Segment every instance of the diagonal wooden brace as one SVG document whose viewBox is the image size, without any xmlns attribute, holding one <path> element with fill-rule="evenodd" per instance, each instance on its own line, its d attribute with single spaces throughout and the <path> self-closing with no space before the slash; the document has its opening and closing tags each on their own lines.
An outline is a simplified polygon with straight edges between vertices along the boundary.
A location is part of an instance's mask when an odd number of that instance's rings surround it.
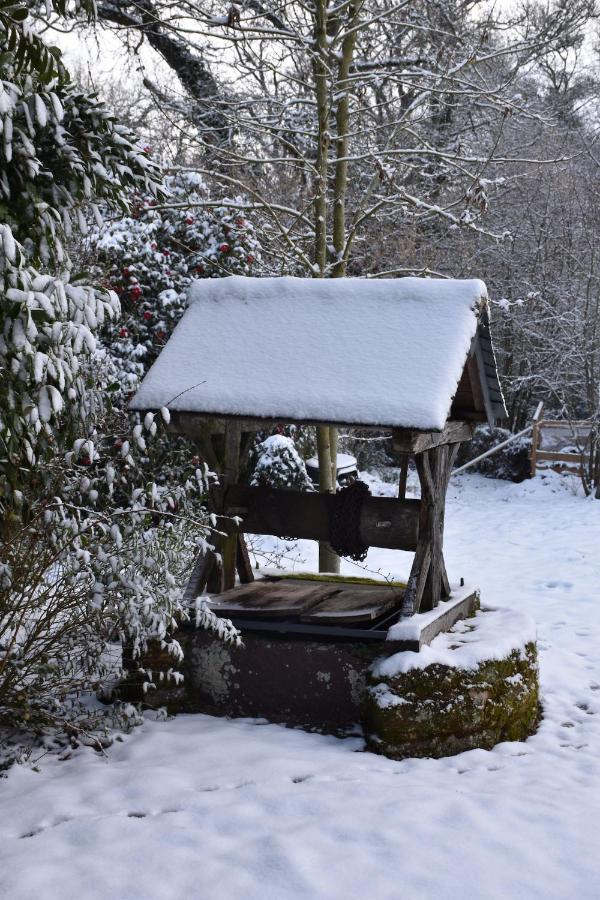
<svg viewBox="0 0 600 900">
<path fill-rule="evenodd" d="M 421 488 L 421 498 L 417 547 L 403 601 L 402 616 L 408 616 L 434 608 L 441 600 L 451 594 L 443 556 L 443 534 L 446 491 L 453 464 L 459 444 L 442 445 L 414 455 Z"/>
</svg>

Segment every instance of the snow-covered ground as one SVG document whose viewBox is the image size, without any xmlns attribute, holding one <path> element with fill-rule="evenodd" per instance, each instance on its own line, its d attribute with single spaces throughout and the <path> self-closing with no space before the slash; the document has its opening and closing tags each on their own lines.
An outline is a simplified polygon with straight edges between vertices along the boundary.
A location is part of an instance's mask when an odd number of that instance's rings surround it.
<svg viewBox="0 0 600 900">
<path fill-rule="evenodd" d="M 451 576 L 480 584 L 483 600 L 495 605 L 512 605 L 530 612 L 538 623 L 544 717 L 538 733 L 525 743 L 506 743 L 489 752 L 476 750 L 449 759 L 393 761 L 363 752 L 360 737 L 341 740 L 252 721 L 226 721 L 203 716 L 182 716 L 170 721 L 150 721 L 113 744 L 104 757 L 84 748 L 66 762 L 46 756 L 37 772 L 26 766 L 14 767 L 0 784 L 0 897 L 15 900 L 286 900 L 292 898 L 399 900 L 464 900 L 598 899 L 600 893 L 600 503 L 576 497 L 569 487 L 574 481 L 553 475 L 517 486 L 468 475 L 452 482 L 447 514 L 446 557 Z M 369 567 L 406 575 L 406 560 L 389 551 L 372 551 Z"/>
</svg>

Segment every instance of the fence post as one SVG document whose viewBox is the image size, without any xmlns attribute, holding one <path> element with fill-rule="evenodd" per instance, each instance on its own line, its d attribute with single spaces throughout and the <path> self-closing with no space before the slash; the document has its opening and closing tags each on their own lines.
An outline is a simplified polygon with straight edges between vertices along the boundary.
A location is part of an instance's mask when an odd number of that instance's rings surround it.
<svg viewBox="0 0 600 900">
<path fill-rule="evenodd" d="M 537 462 L 537 453 L 539 437 L 539 423 L 534 421 L 532 429 L 532 438 L 531 455 L 530 459 L 531 465 L 530 473 L 532 478 L 536 476 Z"/>
</svg>

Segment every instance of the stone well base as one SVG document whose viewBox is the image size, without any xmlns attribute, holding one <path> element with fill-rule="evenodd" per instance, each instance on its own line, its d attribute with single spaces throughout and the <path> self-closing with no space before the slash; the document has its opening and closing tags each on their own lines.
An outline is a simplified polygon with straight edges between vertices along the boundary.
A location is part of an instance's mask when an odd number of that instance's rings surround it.
<svg viewBox="0 0 600 900">
<path fill-rule="evenodd" d="M 431 646 L 422 648 L 419 653 L 404 652 L 376 661 L 371 668 L 363 721 L 369 749 L 396 759 L 411 757 L 443 757 L 474 748 L 490 749 L 501 741 L 524 740 L 535 731 L 538 718 L 538 672 L 534 624 L 528 617 L 516 611 L 483 609 L 471 618 L 458 623 L 448 632 L 437 637 Z"/>
<path fill-rule="evenodd" d="M 418 650 L 404 649 L 401 643 L 385 641 L 329 641 L 247 632 L 243 648 L 225 644 L 209 632 L 192 629 L 177 634 L 184 650 L 183 683 L 176 686 L 159 676 L 172 666 L 172 659 L 156 645 L 145 656 L 144 665 L 152 671 L 157 688 L 142 695 L 140 678 L 132 671 L 130 681 L 122 684 L 123 699 L 140 700 L 150 706 L 166 706 L 170 712 L 201 712 L 218 715 L 266 718 L 273 722 L 340 734 L 361 723 L 370 749 L 396 759 L 408 757 L 441 757 L 474 748 L 490 748 L 500 741 L 525 739 L 535 731 L 538 714 L 538 680 L 534 623 L 517 611 L 484 609 L 458 622 Z"/>
</svg>

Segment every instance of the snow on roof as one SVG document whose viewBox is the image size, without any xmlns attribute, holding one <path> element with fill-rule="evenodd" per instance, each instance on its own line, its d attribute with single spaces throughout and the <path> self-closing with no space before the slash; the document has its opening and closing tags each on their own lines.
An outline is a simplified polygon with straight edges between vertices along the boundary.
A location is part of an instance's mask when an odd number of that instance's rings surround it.
<svg viewBox="0 0 600 900">
<path fill-rule="evenodd" d="M 146 376 L 131 404 L 137 410 L 160 408 L 206 414 L 297 421 L 374 425 L 432 430 L 443 429 L 476 330 L 479 310 L 488 298 L 483 281 L 410 278 L 374 280 L 360 279 L 258 278 L 231 276 L 220 279 L 201 279 L 191 285 L 188 308 L 156 361 Z"/>
</svg>

